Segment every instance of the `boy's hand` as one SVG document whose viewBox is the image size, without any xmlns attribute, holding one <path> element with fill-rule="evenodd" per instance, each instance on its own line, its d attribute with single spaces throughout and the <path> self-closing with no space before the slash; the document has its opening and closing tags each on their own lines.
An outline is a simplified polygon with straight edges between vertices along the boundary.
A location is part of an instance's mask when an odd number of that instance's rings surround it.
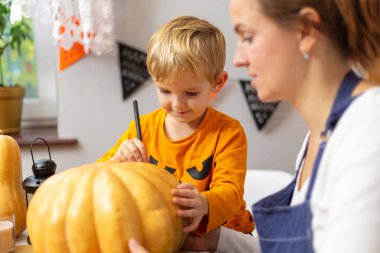
<svg viewBox="0 0 380 253">
<path fill-rule="evenodd" d="M 183 232 L 190 232 L 195 230 L 198 226 L 203 216 L 208 214 L 208 202 L 206 197 L 202 195 L 194 185 L 190 183 L 184 183 L 177 186 L 177 188 L 172 190 L 171 192 L 174 196 L 172 200 L 174 204 L 179 206 L 181 208 L 177 212 L 178 216 L 182 217 L 186 217 L 190 218 L 190 224 L 183 229 Z"/>
<path fill-rule="evenodd" d="M 122 162 L 149 162 L 148 158 L 147 157 L 146 150 L 144 145 L 141 141 L 136 138 L 128 140 L 126 140 L 120 145 L 118 150 L 115 155 L 110 159 L 112 160 L 116 160 Z"/>
<path fill-rule="evenodd" d="M 149 253 L 143 246 L 138 243 L 136 239 L 133 238 L 128 241 L 128 243 L 129 249 L 131 253 Z"/>
</svg>

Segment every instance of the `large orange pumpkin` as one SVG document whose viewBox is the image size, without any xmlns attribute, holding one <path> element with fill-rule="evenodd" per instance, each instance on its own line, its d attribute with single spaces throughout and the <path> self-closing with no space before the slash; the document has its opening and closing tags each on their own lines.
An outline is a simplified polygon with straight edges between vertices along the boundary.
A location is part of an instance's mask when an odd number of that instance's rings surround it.
<svg viewBox="0 0 380 253">
<path fill-rule="evenodd" d="M 27 216 L 27 226 L 32 245 L 36 253 L 98 253 L 128 252 L 128 240 L 133 237 L 143 244 L 150 252 L 175 252 L 180 248 L 186 238 L 182 231 L 186 221 L 176 215 L 177 207 L 172 204 L 172 197 L 170 190 L 178 185 L 177 180 L 169 173 L 151 164 L 145 163 L 102 162 L 82 166 L 64 171 L 49 178 L 37 190 L 30 203 Z"/>
<path fill-rule="evenodd" d="M 26 228 L 26 200 L 25 193 L 22 187 L 22 171 L 20 153 L 19 147 L 16 141 L 12 137 L 0 134 L 0 210 L 3 215 L 7 215 L 14 214 L 15 220 L 16 236 L 20 235 Z"/>
</svg>

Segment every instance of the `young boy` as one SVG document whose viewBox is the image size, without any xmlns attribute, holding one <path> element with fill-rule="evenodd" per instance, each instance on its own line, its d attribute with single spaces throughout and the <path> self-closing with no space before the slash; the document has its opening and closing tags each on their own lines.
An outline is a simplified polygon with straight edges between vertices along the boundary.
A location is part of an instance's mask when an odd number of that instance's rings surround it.
<svg viewBox="0 0 380 253">
<path fill-rule="evenodd" d="M 147 66 L 156 86 L 158 98 L 161 108 L 140 118 L 143 143 L 137 139 L 135 122 L 131 123 L 129 128 L 118 141 L 99 161 L 111 160 L 126 161 L 151 162 L 173 174 L 182 184 L 172 191 L 174 204 L 180 207 L 177 215 L 190 218 L 190 224 L 184 228 L 184 232 L 196 231 L 200 235 L 223 226 L 243 236 L 249 236 L 254 227 L 251 214 L 247 210 L 243 198 L 247 153 L 247 140 L 243 129 L 238 121 L 208 106 L 211 94 L 219 92 L 228 80 L 228 74 L 224 71 L 225 57 L 225 39 L 220 30 L 206 21 L 194 17 L 184 16 L 175 19 L 166 24 L 153 35 L 147 47 Z"/>
</svg>

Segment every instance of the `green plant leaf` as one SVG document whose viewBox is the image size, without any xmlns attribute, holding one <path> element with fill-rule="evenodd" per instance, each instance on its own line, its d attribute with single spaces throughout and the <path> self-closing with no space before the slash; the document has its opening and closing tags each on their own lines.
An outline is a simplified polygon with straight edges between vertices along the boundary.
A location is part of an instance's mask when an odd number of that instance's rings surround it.
<svg viewBox="0 0 380 253">
<path fill-rule="evenodd" d="M 17 50 L 18 54 L 21 55 L 21 47 L 24 41 L 33 41 L 32 30 L 24 18 L 20 21 L 18 21 L 13 24 L 10 21 L 10 8 L 11 0 L 6 4 L 0 2 L 0 57 L 2 57 L 5 49 L 9 46 L 13 49 Z M 3 83 L 3 70 L 1 64 L 1 58 L 0 60 L 0 83 Z"/>
</svg>

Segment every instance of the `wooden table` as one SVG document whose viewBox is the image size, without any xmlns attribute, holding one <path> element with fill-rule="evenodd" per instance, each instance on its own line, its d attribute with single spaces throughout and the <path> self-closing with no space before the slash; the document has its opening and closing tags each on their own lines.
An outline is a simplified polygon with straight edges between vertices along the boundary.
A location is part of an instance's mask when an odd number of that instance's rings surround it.
<svg viewBox="0 0 380 253">
<path fill-rule="evenodd" d="M 34 253 L 34 251 L 31 245 L 18 245 L 20 246 L 16 246 L 16 250 L 15 253 Z M 180 252 L 177 253 L 190 253 L 192 252 L 184 251 L 180 251 Z M 201 253 L 203 252 L 199 252 L 197 253 Z"/>
<path fill-rule="evenodd" d="M 16 240 L 16 248 L 15 253 L 34 253 L 34 251 L 31 245 L 27 244 L 27 230 L 25 230 Z M 177 253 L 194 253 L 192 252 L 186 251 L 181 251 Z M 194 252 L 195 253 L 208 253 L 206 252 Z"/>
</svg>

